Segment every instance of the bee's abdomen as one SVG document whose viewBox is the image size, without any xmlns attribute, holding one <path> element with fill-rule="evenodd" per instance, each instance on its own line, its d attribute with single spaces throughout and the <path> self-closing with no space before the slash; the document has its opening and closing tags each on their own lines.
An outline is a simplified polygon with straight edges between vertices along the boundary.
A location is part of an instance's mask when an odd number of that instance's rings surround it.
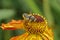
<svg viewBox="0 0 60 40">
<path fill-rule="evenodd" d="M 33 16 L 36 18 L 36 22 L 44 22 L 44 20 L 41 16 L 35 15 Z"/>
</svg>

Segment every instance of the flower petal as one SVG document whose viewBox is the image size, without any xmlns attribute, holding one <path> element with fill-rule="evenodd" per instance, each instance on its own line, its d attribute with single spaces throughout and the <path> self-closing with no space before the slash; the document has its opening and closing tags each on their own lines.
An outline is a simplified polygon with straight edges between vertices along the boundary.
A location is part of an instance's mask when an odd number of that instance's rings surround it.
<svg viewBox="0 0 60 40">
<path fill-rule="evenodd" d="M 28 33 L 25 33 L 19 36 L 13 37 L 9 40 L 24 40 L 28 37 Z"/>
<path fill-rule="evenodd" d="M 13 30 L 17 29 L 21 29 L 25 26 L 22 24 L 24 24 L 22 20 L 16 20 L 18 21 L 13 20 L 12 21 L 6 24 L 2 24 L 2 27 L 0 27 L 4 30 Z"/>
</svg>

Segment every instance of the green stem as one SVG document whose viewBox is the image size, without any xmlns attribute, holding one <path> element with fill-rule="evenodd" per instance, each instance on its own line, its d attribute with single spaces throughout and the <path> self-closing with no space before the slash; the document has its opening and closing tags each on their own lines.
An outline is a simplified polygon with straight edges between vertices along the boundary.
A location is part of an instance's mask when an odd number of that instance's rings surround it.
<svg viewBox="0 0 60 40">
<path fill-rule="evenodd" d="M 48 20 L 49 25 L 52 26 L 54 23 L 53 17 L 50 9 L 49 0 L 43 0 L 43 6 L 44 14 Z"/>
</svg>

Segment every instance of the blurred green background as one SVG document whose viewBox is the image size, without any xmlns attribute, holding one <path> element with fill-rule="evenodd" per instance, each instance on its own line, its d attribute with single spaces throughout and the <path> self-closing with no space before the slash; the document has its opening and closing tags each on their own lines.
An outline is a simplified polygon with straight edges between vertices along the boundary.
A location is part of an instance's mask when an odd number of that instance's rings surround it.
<svg viewBox="0 0 60 40">
<path fill-rule="evenodd" d="M 13 19 L 18 20 L 22 19 L 22 14 L 25 13 L 31 13 L 29 12 L 34 13 L 35 13 L 45 16 L 48 21 L 48 26 L 49 24 L 50 28 L 51 26 L 54 32 L 54 40 L 60 40 L 60 0 L 0 0 L 0 25 L 3 23 L 7 23 Z M 9 40 L 10 38 L 14 36 L 23 34 L 25 31 L 23 30 L 13 30 L 15 31 L 7 30 L 2 30 L 0 27 L 0 40 Z"/>
</svg>

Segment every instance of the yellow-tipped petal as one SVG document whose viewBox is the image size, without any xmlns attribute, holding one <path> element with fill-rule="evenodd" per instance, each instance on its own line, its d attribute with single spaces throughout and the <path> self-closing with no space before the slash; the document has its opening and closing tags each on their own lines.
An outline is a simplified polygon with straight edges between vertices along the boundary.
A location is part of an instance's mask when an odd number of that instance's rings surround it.
<svg viewBox="0 0 60 40">
<path fill-rule="evenodd" d="M 21 20 L 17 20 L 19 21 L 12 20 L 12 21 L 6 24 L 2 24 L 1 28 L 4 30 L 12 30 L 19 29 L 23 29 L 24 26 L 24 22 Z"/>
</svg>

